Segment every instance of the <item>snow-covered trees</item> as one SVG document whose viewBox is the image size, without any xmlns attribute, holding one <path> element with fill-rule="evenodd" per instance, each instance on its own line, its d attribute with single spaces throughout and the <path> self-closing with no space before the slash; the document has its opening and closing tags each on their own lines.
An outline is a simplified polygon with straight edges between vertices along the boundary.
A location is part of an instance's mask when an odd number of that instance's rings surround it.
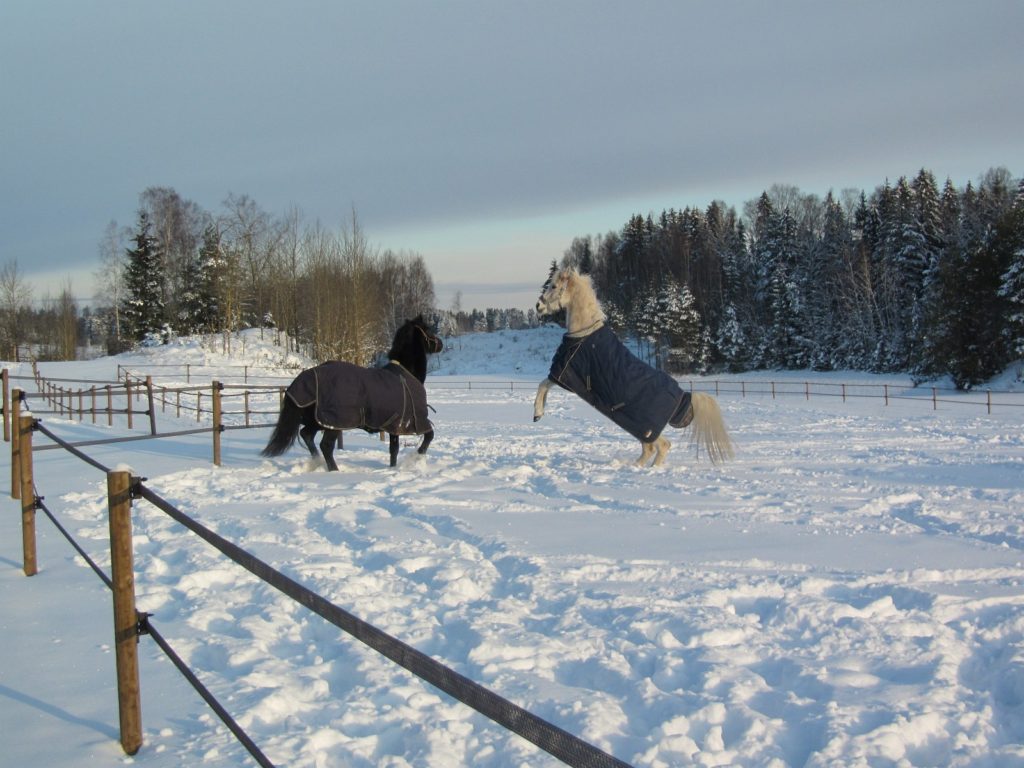
<svg viewBox="0 0 1024 768">
<path fill-rule="evenodd" d="M 1024 359 L 1024 180 L 1021 180 L 1011 212 L 1008 216 L 1006 248 L 1008 252 L 1008 265 L 1003 275 L 999 294 L 1007 302 L 1008 314 L 1005 332 L 1008 351 L 1011 358 Z"/>
<path fill-rule="evenodd" d="M 140 210 L 136 229 L 132 239 L 134 247 L 127 250 L 124 280 L 125 294 L 121 308 L 121 315 L 125 337 L 140 342 L 151 334 L 161 334 L 166 321 L 164 309 L 163 290 L 164 273 L 161 253 L 156 239 L 151 233 L 151 223 L 146 210 Z"/>
<path fill-rule="evenodd" d="M 631 216 L 620 232 L 610 232 L 590 253 L 595 284 L 611 320 L 619 329 L 658 346 L 672 320 L 663 319 L 665 293 L 689 292 L 706 348 L 706 364 L 736 370 L 753 367 L 837 369 L 846 368 L 910 372 L 919 380 L 948 374 L 960 387 L 972 387 L 1024 352 L 1024 268 L 1021 263 L 1021 191 L 1014 188 L 1006 170 L 996 169 L 959 191 L 948 181 L 941 192 L 929 170 L 880 186 L 870 196 L 845 189 L 841 201 L 830 193 L 823 201 L 789 186 L 774 186 L 745 207 L 745 221 L 717 201 L 706 209 L 665 210 L 660 216 Z M 578 260 L 582 243 L 575 241 L 567 259 Z"/>
</svg>

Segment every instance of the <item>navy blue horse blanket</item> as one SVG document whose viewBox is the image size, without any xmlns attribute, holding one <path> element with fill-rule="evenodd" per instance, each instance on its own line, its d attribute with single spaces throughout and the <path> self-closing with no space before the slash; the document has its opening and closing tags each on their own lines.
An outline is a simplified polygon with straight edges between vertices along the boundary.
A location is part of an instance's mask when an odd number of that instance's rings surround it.
<svg viewBox="0 0 1024 768">
<path fill-rule="evenodd" d="M 427 399 L 424 385 L 400 364 L 392 362 L 381 368 L 364 368 L 345 361 L 329 361 L 300 373 L 285 392 L 300 409 L 315 404 L 315 419 L 324 429 L 341 430 L 359 428 L 372 432 L 382 431 L 397 435 L 420 435 L 434 429 L 427 416 Z"/>
<path fill-rule="evenodd" d="M 650 366 L 631 353 L 608 327 L 603 326 L 583 338 L 564 335 L 552 361 L 549 378 L 565 389 L 576 394 L 643 443 L 655 442 L 667 424 L 684 427 L 688 421 L 691 398 L 670 375 Z"/>
</svg>

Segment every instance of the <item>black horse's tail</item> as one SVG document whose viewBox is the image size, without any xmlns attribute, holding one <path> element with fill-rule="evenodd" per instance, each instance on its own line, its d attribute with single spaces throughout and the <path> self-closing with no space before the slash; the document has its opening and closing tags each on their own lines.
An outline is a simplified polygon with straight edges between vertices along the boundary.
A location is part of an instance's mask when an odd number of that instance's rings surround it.
<svg viewBox="0 0 1024 768">
<path fill-rule="evenodd" d="M 302 411 L 289 397 L 285 395 L 277 423 L 265 448 L 260 452 L 263 457 L 273 457 L 282 455 L 293 445 L 297 437 L 299 428 L 302 423 Z"/>
</svg>

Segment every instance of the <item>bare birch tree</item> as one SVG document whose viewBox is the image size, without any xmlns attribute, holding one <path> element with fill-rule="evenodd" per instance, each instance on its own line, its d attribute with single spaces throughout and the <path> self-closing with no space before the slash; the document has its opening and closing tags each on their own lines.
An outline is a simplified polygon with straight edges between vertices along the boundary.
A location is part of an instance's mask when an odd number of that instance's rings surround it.
<svg viewBox="0 0 1024 768">
<path fill-rule="evenodd" d="M 0 355 L 9 360 L 20 361 L 20 345 L 27 343 L 27 321 L 31 308 L 33 293 L 31 286 L 22 278 L 16 259 L 4 264 L 0 269 Z"/>
</svg>

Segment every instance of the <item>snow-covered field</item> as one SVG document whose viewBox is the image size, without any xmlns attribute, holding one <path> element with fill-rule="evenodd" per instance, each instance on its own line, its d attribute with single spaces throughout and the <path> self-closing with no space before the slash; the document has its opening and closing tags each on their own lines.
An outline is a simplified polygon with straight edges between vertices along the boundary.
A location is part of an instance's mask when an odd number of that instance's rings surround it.
<svg viewBox="0 0 1024 768">
<path fill-rule="evenodd" d="M 337 475 L 315 468 L 298 448 L 278 461 L 259 458 L 267 428 L 225 432 L 222 467 L 212 467 L 209 434 L 86 448 L 107 467 L 127 462 L 157 494 L 344 608 L 546 719 L 636 766 L 1024 766 L 1024 409 L 906 400 L 722 394 L 719 400 L 737 446 L 737 460 L 718 467 L 695 455 L 684 432 L 669 432 L 675 448 L 662 469 L 635 469 L 636 443 L 573 396 L 554 389 L 543 421 L 532 423 L 532 398 L 561 332 L 551 328 L 455 339 L 427 380 L 437 436 L 425 460 L 405 445 L 396 471 L 388 468 L 386 446 L 370 435 L 347 433 Z M 138 605 L 276 764 L 284 766 L 546 766 L 560 763 L 381 658 L 227 560 L 144 501 L 133 513 Z M 40 574 L 22 576 L 18 503 L 8 498 L 0 523 L 0 766 L 246 766 L 254 763 L 147 637 L 140 644 L 144 745 L 133 759 L 119 749 L 109 592 L 41 515 L 38 522 Z M 38 492 L 89 552 L 108 565 L 105 477 L 61 450 L 35 456 Z M 229 357 L 190 344 L 98 361 L 39 365 L 45 376 L 112 379 L 118 362 L 269 366 L 288 376 L 279 354 L 252 336 Z M 850 374 L 755 374 L 730 380 L 890 382 L 894 394 L 907 390 L 907 380 Z M 72 441 L 126 430 L 44 416 L 45 425 Z M 164 431 L 194 427 L 161 413 Z M 0 476 L 9 477 L 9 450 L 0 450 Z"/>
</svg>

